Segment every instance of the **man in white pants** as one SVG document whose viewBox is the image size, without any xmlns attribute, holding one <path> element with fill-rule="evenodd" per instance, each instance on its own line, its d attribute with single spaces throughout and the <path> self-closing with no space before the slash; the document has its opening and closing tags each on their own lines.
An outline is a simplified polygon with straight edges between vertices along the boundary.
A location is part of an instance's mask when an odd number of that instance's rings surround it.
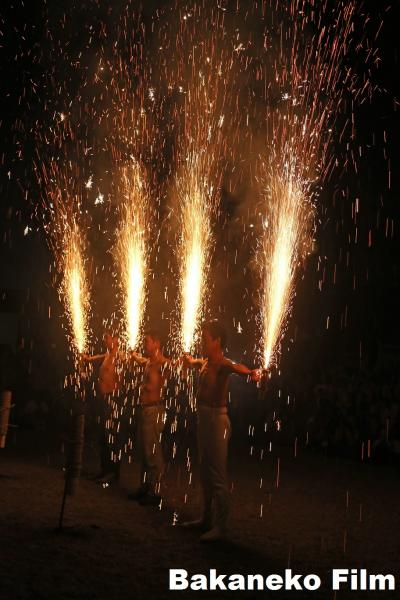
<svg viewBox="0 0 400 600">
<path fill-rule="evenodd" d="M 134 352 L 130 353 L 131 358 L 140 365 L 144 367 L 142 384 L 140 388 L 138 423 L 138 433 L 140 442 L 142 462 L 141 467 L 141 485 L 134 493 L 129 494 L 128 498 L 137 501 L 143 505 L 159 505 L 161 501 L 161 482 L 164 471 L 164 461 L 161 441 L 165 423 L 165 402 L 163 394 L 167 378 L 170 374 L 171 361 L 164 356 L 161 349 L 160 337 L 157 331 L 151 329 L 145 333 L 144 340 L 145 357 Z"/>
<path fill-rule="evenodd" d="M 197 436 L 199 455 L 201 484 L 203 489 L 204 501 L 203 517 L 196 521 L 184 523 L 181 526 L 199 528 L 205 532 L 201 537 L 202 542 L 220 540 L 226 533 L 226 524 L 229 510 L 229 491 L 227 473 L 228 444 L 231 432 L 231 427 L 227 409 L 229 375 L 234 374 L 249 376 L 254 382 L 260 378 L 259 370 L 251 370 L 244 365 L 235 363 L 225 357 L 223 352 L 226 342 L 226 334 L 224 329 L 217 321 L 204 324 L 202 337 L 204 354 L 207 358 L 193 358 L 188 355 L 184 355 L 184 365 L 192 367 L 196 367 L 200 369 L 197 397 Z"/>
</svg>

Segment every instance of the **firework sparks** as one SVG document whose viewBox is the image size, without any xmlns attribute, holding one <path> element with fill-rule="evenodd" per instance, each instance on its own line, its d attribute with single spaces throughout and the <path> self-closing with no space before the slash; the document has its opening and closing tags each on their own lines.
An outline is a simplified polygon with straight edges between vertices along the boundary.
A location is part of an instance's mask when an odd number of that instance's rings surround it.
<svg viewBox="0 0 400 600">
<path fill-rule="evenodd" d="M 148 264 L 146 251 L 148 227 L 147 220 L 147 194 L 143 178 L 141 174 L 139 164 L 135 161 L 132 166 L 123 168 L 122 180 L 124 201 L 122 223 L 118 234 L 117 257 L 121 272 L 121 285 L 123 297 L 126 341 L 130 349 L 136 348 L 139 340 L 146 300 L 146 279 L 148 268 Z"/>
<path fill-rule="evenodd" d="M 326 27 L 306 45 L 300 34 L 299 23 L 306 22 L 309 17 L 302 16 L 294 26 L 289 26 L 285 45 L 280 47 L 278 38 L 272 34 L 269 41 L 271 48 L 279 48 L 279 60 L 274 65 L 276 87 L 266 92 L 267 109 L 266 114 L 268 156 L 258 166 L 259 179 L 263 186 L 262 233 L 259 249 L 258 264 L 261 281 L 261 314 L 260 321 L 263 343 L 263 368 L 268 368 L 272 362 L 276 362 L 277 348 L 282 337 L 292 305 L 297 266 L 309 252 L 313 241 L 317 183 L 321 183 L 332 168 L 331 142 L 333 129 L 347 93 L 352 96 L 354 83 L 349 72 L 343 77 L 342 65 L 350 42 L 355 6 L 353 2 L 346 4 L 338 4 L 335 14 L 335 27 Z M 289 22 L 291 11 L 286 14 L 282 10 L 282 27 Z M 329 23 L 329 17 L 322 11 L 320 18 Z"/>
<path fill-rule="evenodd" d="M 209 289 L 209 270 L 213 247 L 212 227 L 219 212 L 219 191 L 224 170 L 222 164 L 231 150 L 227 137 L 225 113 L 230 105 L 234 56 L 234 43 L 227 37 L 223 16 L 219 10 L 210 10 L 202 4 L 190 15 L 177 5 L 181 18 L 181 31 L 174 41 L 176 45 L 173 59 L 168 61 L 162 56 L 165 72 L 164 87 L 175 92 L 176 112 L 179 117 L 177 141 L 177 154 L 180 163 L 175 180 L 178 205 L 178 258 L 180 279 L 178 300 L 180 317 L 178 346 L 185 352 L 193 352 L 198 340 L 199 326 L 203 315 L 207 309 L 207 293 Z M 164 47 L 173 34 L 167 31 L 160 46 Z M 211 35 L 204 37 L 204 22 L 208 22 Z M 237 126 L 231 123 L 230 134 Z"/>
<path fill-rule="evenodd" d="M 58 288 L 60 299 L 64 306 L 70 328 L 69 338 L 75 355 L 87 352 L 89 329 L 90 289 L 87 279 L 85 249 L 88 214 L 82 207 L 86 194 L 82 182 L 82 175 L 78 159 L 82 144 L 71 142 L 74 138 L 66 120 L 55 123 L 49 131 L 56 156 L 48 156 L 42 142 L 38 148 L 38 159 L 36 173 L 44 192 L 42 205 L 43 211 L 42 215 L 47 242 L 53 253 L 56 269 L 61 281 Z"/>
<path fill-rule="evenodd" d="M 268 198 L 267 207 L 268 216 L 263 225 L 263 236 L 260 255 L 260 266 L 262 274 L 262 318 L 263 340 L 263 367 L 268 369 L 272 360 L 284 326 L 286 316 L 290 309 L 294 288 L 294 280 L 297 264 L 301 256 L 302 251 L 312 239 L 310 224 L 313 208 L 299 182 L 288 173 L 274 177 L 270 189 L 266 193 Z"/>
<path fill-rule="evenodd" d="M 195 175 L 196 169 L 193 163 L 189 168 L 188 177 L 182 178 L 182 184 L 188 186 L 181 191 L 181 224 L 182 228 L 180 249 L 181 257 L 181 301 L 182 311 L 181 344 L 184 352 L 190 352 L 195 342 L 201 317 L 204 298 L 205 281 L 211 246 L 211 231 L 210 208 L 207 189 L 201 188 Z"/>
<path fill-rule="evenodd" d="M 73 344 L 78 353 L 82 353 L 86 350 L 87 342 L 87 312 L 89 295 L 85 272 L 81 238 L 77 227 L 75 227 L 65 236 L 64 247 L 64 259 L 62 293 L 69 317 L 71 325 Z"/>
</svg>

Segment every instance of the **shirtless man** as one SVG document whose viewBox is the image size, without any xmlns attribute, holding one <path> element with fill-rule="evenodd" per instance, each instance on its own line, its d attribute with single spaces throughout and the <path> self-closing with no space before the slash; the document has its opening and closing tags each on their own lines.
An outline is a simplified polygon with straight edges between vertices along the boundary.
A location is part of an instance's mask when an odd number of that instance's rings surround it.
<svg viewBox="0 0 400 600">
<path fill-rule="evenodd" d="M 132 351 L 131 356 L 134 361 L 144 367 L 143 378 L 139 396 L 138 435 L 140 444 L 142 465 L 141 472 L 141 485 L 137 491 L 129 495 L 129 499 L 136 500 L 143 505 L 158 505 L 161 500 L 160 490 L 161 480 L 164 470 L 164 463 L 161 440 L 165 422 L 165 402 L 163 398 L 163 389 L 166 383 L 167 371 L 172 362 L 162 354 L 160 336 L 155 330 L 150 330 L 145 333 L 144 342 L 145 357 Z"/>
<path fill-rule="evenodd" d="M 226 333 L 222 326 L 217 322 L 204 323 L 202 335 L 203 351 L 206 358 L 193 358 L 186 354 L 183 360 L 184 365 L 200 369 L 197 393 L 197 438 L 199 455 L 201 484 L 203 489 L 204 501 L 203 517 L 199 520 L 183 523 L 182 526 L 197 528 L 204 532 L 200 539 L 205 542 L 219 540 L 226 534 L 226 525 L 229 509 L 229 495 L 227 473 L 228 444 L 231 432 L 231 426 L 227 409 L 229 376 L 235 374 L 250 377 L 254 382 L 260 379 L 259 371 L 250 369 L 241 364 L 236 364 L 224 356 L 224 348 L 226 344 Z"/>
<path fill-rule="evenodd" d="M 119 341 L 117 337 L 107 332 L 104 336 L 104 341 L 106 348 L 106 353 L 90 356 L 84 353 L 81 357 L 84 362 L 89 363 L 101 362 L 99 369 L 97 384 L 97 395 L 100 401 L 98 404 L 98 413 L 100 429 L 99 441 L 100 459 L 100 473 L 95 479 L 101 483 L 109 483 L 113 480 L 118 480 L 121 460 L 118 436 L 118 425 L 113 417 L 113 413 L 117 408 L 118 395 L 120 390 L 120 380 L 117 365 L 118 358 L 120 357 L 119 348 Z"/>
</svg>

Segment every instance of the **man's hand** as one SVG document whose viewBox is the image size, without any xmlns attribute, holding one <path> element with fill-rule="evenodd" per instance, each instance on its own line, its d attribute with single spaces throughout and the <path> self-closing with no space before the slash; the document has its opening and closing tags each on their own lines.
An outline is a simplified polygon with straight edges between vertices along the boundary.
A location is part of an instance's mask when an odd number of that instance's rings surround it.
<svg viewBox="0 0 400 600">
<path fill-rule="evenodd" d="M 89 362 L 90 358 L 90 356 L 88 354 L 84 353 L 79 353 L 79 359 L 83 362 Z"/>
<path fill-rule="evenodd" d="M 261 381 L 262 379 L 262 370 L 260 369 L 252 369 L 250 375 L 251 381 L 257 382 L 257 383 Z"/>
<path fill-rule="evenodd" d="M 142 366 L 146 364 L 148 361 L 149 360 L 145 357 L 144 357 L 135 351 L 131 350 L 129 353 L 131 359 L 137 363 Z"/>
<path fill-rule="evenodd" d="M 189 353 L 184 353 L 182 357 L 181 356 L 181 360 L 183 364 L 183 366 L 188 367 L 192 365 L 194 359 L 193 358 Z"/>
<path fill-rule="evenodd" d="M 270 380 L 270 372 L 268 369 L 264 368 L 263 368 L 260 370 L 261 374 L 261 381 L 265 383 L 266 383 L 269 378 Z"/>
<path fill-rule="evenodd" d="M 184 353 L 182 356 L 182 363 L 184 368 L 186 367 L 198 368 L 200 369 L 204 365 L 205 359 L 201 358 L 196 358 L 192 357 L 189 353 Z"/>
</svg>

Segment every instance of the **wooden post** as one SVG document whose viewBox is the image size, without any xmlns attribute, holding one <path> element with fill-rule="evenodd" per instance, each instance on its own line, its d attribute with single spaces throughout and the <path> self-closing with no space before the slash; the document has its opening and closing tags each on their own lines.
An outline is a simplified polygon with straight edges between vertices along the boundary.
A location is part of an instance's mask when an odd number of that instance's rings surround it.
<svg viewBox="0 0 400 600">
<path fill-rule="evenodd" d="M 58 531 L 63 531 L 63 522 L 67 495 L 74 495 L 77 491 L 82 468 L 84 443 L 85 423 L 84 400 L 84 392 L 82 392 L 82 400 L 74 416 L 72 425 L 71 440 L 68 447 L 67 461 L 63 496 L 60 510 L 58 526 Z"/>
<path fill-rule="evenodd" d="M 9 422 L 9 418 L 11 407 L 12 392 L 9 390 L 5 390 L 1 392 L 0 415 L 0 448 L 5 448 L 7 434 Z"/>
</svg>

